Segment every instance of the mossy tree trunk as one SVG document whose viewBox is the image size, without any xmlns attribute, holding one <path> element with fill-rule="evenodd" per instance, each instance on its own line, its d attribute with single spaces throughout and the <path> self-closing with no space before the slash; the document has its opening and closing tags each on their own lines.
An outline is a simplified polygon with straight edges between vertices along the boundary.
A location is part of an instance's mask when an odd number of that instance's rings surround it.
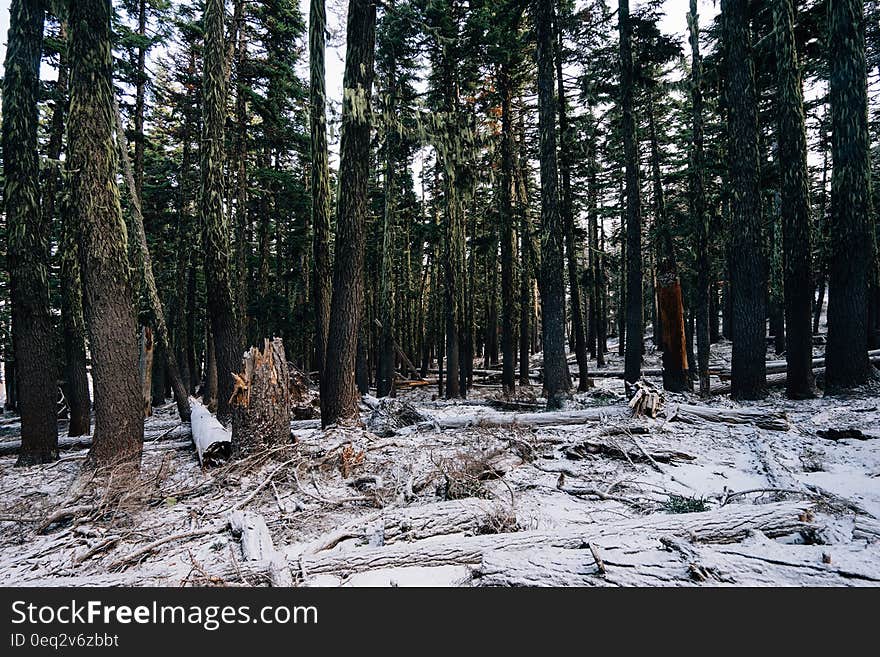
<svg viewBox="0 0 880 657">
<path fill-rule="evenodd" d="M 110 25 L 112 9 L 109 0 L 79 0 L 70 5 L 69 23 L 70 35 L 71 98 L 68 128 L 68 170 L 72 223 L 78 235 L 80 260 L 83 278 L 85 318 L 88 329 L 95 400 L 95 428 L 88 463 L 96 467 L 110 466 L 122 462 L 139 463 L 143 440 L 143 418 L 138 371 L 135 298 L 131 282 L 126 231 L 123 220 L 116 178 L 118 171 L 114 130 L 116 126 L 112 80 L 111 30 Z"/>
<path fill-rule="evenodd" d="M 8 263 L 12 306 L 12 332 L 21 419 L 22 446 L 16 465 L 25 466 L 53 461 L 58 458 L 56 406 L 57 386 L 48 280 L 49 250 L 49 217 L 42 215 L 40 204 L 40 169 L 37 152 L 39 73 L 45 11 L 41 0 L 13 0 L 10 9 L 10 24 L 3 85 L 3 121 L 2 130 Z"/>
</svg>

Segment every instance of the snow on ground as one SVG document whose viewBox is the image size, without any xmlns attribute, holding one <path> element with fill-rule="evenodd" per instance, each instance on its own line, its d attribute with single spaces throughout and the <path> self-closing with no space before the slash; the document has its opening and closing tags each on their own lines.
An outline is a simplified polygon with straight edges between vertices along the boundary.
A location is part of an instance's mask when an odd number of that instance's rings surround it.
<svg viewBox="0 0 880 657">
<path fill-rule="evenodd" d="M 749 424 L 687 423 L 668 419 L 677 403 L 703 404 L 694 394 L 667 395 L 659 418 L 628 418 L 620 379 L 596 378 L 593 390 L 573 396 L 567 410 L 608 409 L 607 416 L 572 425 L 536 427 L 479 422 L 479 415 L 500 412 L 489 405 L 501 392 L 491 385 L 475 387 L 469 400 L 452 403 L 436 399 L 436 385 L 401 389 L 399 396 L 432 420 L 379 436 L 362 429 L 333 428 L 325 432 L 295 424 L 296 444 L 203 472 L 171 404 L 146 421 L 146 443 L 140 478 L 135 481 L 110 473 L 94 478 L 81 474 L 84 448 L 64 450 L 60 462 L 26 469 L 13 468 L 13 455 L 0 456 L 0 585 L 228 585 L 265 583 L 271 574 L 264 562 L 246 562 L 240 539 L 227 528 L 231 510 L 264 517 L 278 555 L 296 584 L 315 586 L 604 585 L 875 585 L 880 582 L 880 391 L 877 383 L 845 397 L 789 402 L 777 388 L 765 401 L 740 405 L 721 394 L 706 404 L 728 408 L 748 407 L 786 413 L 790 428 L 776 432 Z M 0 418 L 0 449 L 17 439 L 21 424 L 12 416 Z M 827 429 L 859 429 L 868 438 L 831 440 L 816 434 Z M 478 418 L 470 427 L 443 430 L 437 424 L 465 415 Z M 729 362 L 729 343 L 714 344 L 713 363 Z M 526 403 L 537 398 L 538 387 L 519 394 Z M 657 367 L 657 355 L 649 351 L 645 367 Z M 610 353 L 607 368 L 620 367 L 620 358 Z"/>
</svg>

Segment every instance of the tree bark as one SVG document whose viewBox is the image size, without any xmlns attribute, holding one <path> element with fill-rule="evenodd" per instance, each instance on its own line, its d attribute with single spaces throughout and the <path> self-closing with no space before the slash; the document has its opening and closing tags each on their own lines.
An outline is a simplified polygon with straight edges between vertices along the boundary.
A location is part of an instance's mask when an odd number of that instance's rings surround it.
<svg viewBox="0 0 880 657">
<path fill-rule="evenodd" d="M 689 198 L 692 221 L 695 227 L 697 252 L 697 280 L 694 292 L 695 302 L 694 306 L 697 350 L 697 367 L 700 397 L 710 396 L 709 366 L 712 323 L 710 288 L 711 265 L 708 246 L 709 228 L 705 197 L 705 171 L 702 82 L 702 59 L 699 47 L 700 32 L 697 0 L 690 0 L 688 19 L 690 42 L 692 52 L 691 63 L 692 139 L 689 167 Z M 717 334 L 717 312 L 714 317 Z"/>
<path fill-rule="evenodd" d="M 377 397 L 395 396 L 396 355 L 395 348 L 395 315 L 396 293 L 394 277 L 395 225 L 396 199 L 396 170 L 397 126 L 386 123 L 385 134 L 384 210 L 379 291 L 379 318 L 381 324 L 377 360 Z M 386 116 L 396 118 L 396 60 L 391 54 L 388 71 L 388 83 Z"/>
<path fill-rule="evenodd" d="M 625 359 L 626 382 L 635 383 L 640 377 L 641 369 L 643 329 L 642 290 L 643 279 L 641 245 L 641 209 L 637 123 L 633 98 L 634 76 L 632 45 L 632 26 L 630 20 L 628 0 L 619 0 L 620 100 L 626 174 L 626 334 Z"/>
<path fill-rule="evenodd" d="M 233 373 L 238 368 L 241 354 L 241 343 L 235 303 L 231 284 L 229 230 L 228 220 L 224 208 L 224 132 L 228 75 L 224 37 L 225 8 L 223 0 L 206 0 L 204 14 L 205 33 L 203 67 L 201 162 L 200 212 L 202 225 L 208 312 L 216 355 L 218 388 L 217 416 L 223 422 L 231 415 L 230 400 L 233 388 Z"/>
<path fill-rule="evenodd" d="M 756 399 L 766 397 L 765 289 L 761 239 L 761 207 L 759 169 L 759 138 L 755 81 L 747 0 L 722 0 L 727 79 L 729 176 L 734 189 L 730 203 L 730 248 L 733 255 L 730 260 L 732 303 L 732 397 L 740 399 Z"/>
<path fill-rule="evenodd" d="M 785 305 L 787 380 L 786 393 L 789 398 L 800 399 L 814 397 L 816 393 L 811 366 L 812 352 L 811 312 L 812 308 L 812 279 L 811 262 L 812 254 L 810 226 L 811 222 L 808 182 L 807 147 L 803 106 L 803 92 L 794 35 L 794 5 L 792 0 L 774 0 L 774 33 L 776 38 L 777 84 L 777 99 L 781 205 L 784 251 L 784 293 Z"/>
<path fill-rule="evenodd" d="M 290 443 L 290 375 L 281 338 L 265 339 L 262 351 L 252 346 L 243 356 L 241 372 L 235 377 L 236 382 L 232 400 L 232 438 L 233 450 L 237 457 L 241 457 L 262 449 Z"/>
<path fill-rule="evenodd" d="M 556 105 L 554 95 L 553 0 L 538 0 L 535 12 L 535 22 L 537 49 L 540 161 L 541 179 L 541 273 L 540 280 L 544 366 L 544 388 L 549 408 L 559 408 L 567 395 L 570 383 L 565 345 L 564 307 L 565 303 L 563 249 L 564 228 L 559 206 L 556 142 Z"/>
<path fill-rule="evenodd" d="M 873 370 L 867 360 L 868 329 L 867 325 L 868 287 L 873 258 L 873 237 L 869 212 L 871 188 L 867 110 L 864 3 L 859 0 L 829 0 L 830 93 L 831 107 L 832 163 L 829 291 L 825 391 L 833 394 L 868 382 Z"/>
<path fill-rule="evenodd" d="M 376 7 L 370 0 L 350 0 L 348 12 L 347 39 L 340 160 L 339 197 L 337 205 L 336 254 L 333 270 L 333 285 L 326 359 L 321 383 L 321 400 L 322 426 L 358 418 L 358 396 L 355 384 L 355 364 L 363 297 L 364 223 L 367 210 L 367 187 L 369 175 L 371 118 L 370 100 L 373 80 Z"/>
<path fill-rule="evenodd" d="M 321 379 L 324 365 L 329 325 L 331 291 L 330 226 L 330 195 L 326 124 L 325 44 L 326 17 L 324 0 L 310 0 L 309 34 L 310 88 L 311 172 L 313 251 L 315 271 L 314 276 L 313 295 L 315 311 L 315 342 L 316 368 Z"/>
<path fill-rule="evenodd" d="M 588 357 L 580 279 L 577 257 L 578 249 L 576 235 L 571 177 L 573 154 L 572 134 L 569 126 L 563 72 L 562 52 L 563 42 L 562 29 L 556 19 L 556 46 L 555 60 L 559 122 L 559 174 L 561 181 L 561 207 L 562 221 L 565 232 L 565 248 L 567 261 L 572 321 L 572 330 L 574 334 L 574 349 L 578 366 L 578 391 L 583 392 L 589 389 Z"/>
<path fill-rule="evenodd" d="M 51 165 L 46 168 L 42 210 L 45 221 L 50 222 L 56 220 L 56 206 L 60 210 L 57 218 L 61 227 L 59 247 L 61 313 L 61 328 L 64 354 L 62 375 L 64 392 L 68 407 L 68 436 L 72 437 L 89 434 L 91 426 L 91 405 L 88 383 L 85 344 L 85 330 L 82 307 L 82 291 L 75 234 L 70 225 L 69 205 L 64 198 L 58 204 L 58 198 L 62 183 L 61 155 L 63 142 L 69 87 L 69 70 L 66 48 L 67 34 L 66 23 L 61 23 L 61 36 L 66 44 L 60 50 L 58 76 L 54 92 L 55 102 L 51 119 L 47 157 Z"/>
<path fill-rule="evenodd" d="M 48 279 L 49 257 L 49 218 L 40 214 L 40 170 L 37 152 L 39 70 L 45 11 L 42 3 L 37 0 L 14 0 L 10 8 L 10 26 L 3 85 L 3 120 L 2 131 L 8 259 L 12 308 L 12 340 L 16 369 L 21 419 L 22 447 L 15 465 L 26 466 L 54 461 L 58 458 L 56 406 L 57 390 Z"/>
<path fill-rule="evenodd" d="M 501 120 L 502 124 L 501 147 L 500 210 L 501 293 L 502 311 L 501 337 L 503 366 L 502 385 L 506 393 L 513 393 L 516 383 L 515 360 L 515 327 L 516 304 L 515 276 L 516 240 L 514 230 L 514 151 L 515 147 L 513 131 L 512 110 L 512 83 L 510 77 L 510 61 L 506 59 L 501 65 L 499 73 L 499 91 L 501 98 Z"/>
<path fill-rule="evenodd" d="M 94 438 L 87 463 L 94 467 L 110 466 L 123 462 L 139 465 L 143 439 L 143 416 L 138 375 L 137 322 L 127 254 L 127 241 L 117 185 L 117 150 L 113 135 L 116 125 L 111 74 L 111 6 L 108 0 L 82 0 L 70 5 L 69 23 L 70 27 L 71 108 L 68 126 L 68 174 L 72 220 L 78 234 L 80 264 L 83 274 L 84 304 L 92 358 L 92 371 L 95 395 L 95 421 Z"/>
</svg>

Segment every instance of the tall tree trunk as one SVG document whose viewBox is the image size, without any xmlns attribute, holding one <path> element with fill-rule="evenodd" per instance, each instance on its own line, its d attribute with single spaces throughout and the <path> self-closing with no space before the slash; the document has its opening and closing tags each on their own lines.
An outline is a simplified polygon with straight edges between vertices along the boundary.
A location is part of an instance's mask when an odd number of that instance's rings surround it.
<svg viewBox="0 0 880 657">
<path fill-rule="evenodd" d="M 525 188 L 524 171 L 518 166 L 516 171 L 514 184 L 517 191 L 517 209 L 520 221 L 520 310 L 519 335 L 519 385 L 530 386 L 529 368 L 530 362 L 532 320 L 534 313 L 532 298 L 534 262 L 531 221 L 527 194 Z"/>
<path fill-rule="evenodd" d="M 827 253 L 830 240 L 828 235 L 829 219 L 827 215 L 828 193 L 827 194 L 829 163 L 829 139 L 827 125 L 828 118 L 826 114 L 821 123 L 821 137 L 822 163 L 821 187 L 817 222 L 818 226 L 818 258 L 819 264 L 817 297 L 813 317 L 812 333 L 819 334 L 820 321 L 825 299 L 828 269 L 828 260 Z"/>
<path fill-rule="evenodd" d="M 568 271 L 572 321 L 572 330 L 574 334 L 574 348 L 579 371 L 578 391 L 587 391 L 590 384 L 588 373 L 588 357 L 579 271 L 577 260 L 578 247 L 577 243 L 571 184 L 572 154 L 572 135 L 569 127 L 563 74 L 562 51 L 562 30 L 557 19 L 557 45 L 555 61 L 556 68 L 560 139 L 559 152 L 559 173 L 561 180 L 561 205 L 562 221 L 565 232 L 565 245 Z"/>
<path fill-rule="evenodd" d="M 655 219 L 655 226 L 659 240 L 657 272 L 657 301 L 662 349 L 663 389 L 675 392 L 682 392 L 691 388 L 686 343 L 682 287 L 679 279 L 671 230 L 667 219 L 660 163 L 660 155 L 654 113 L 653 99 L 648 98 L 649 134 L 651 154 Z"/>
<path fill-rule="evenodd" d="M 509 394 L 514 392 L 516 382 L 515 361 L 515 324 L 516 302 L 515 276 L 516 239 L 514 231 L 514 151 L 515 147 L 513 131 L 512 110 L 512 86 L 510 74 L 510 62 L 506 60 L 502 65 L 499 74 L 499 90 L 501 97 L 501 110 L 502 116 L 500 198 L 501 223 L 500 230 L 502 319 L 501 334 L 503 367 L 502 372 L 502 389 Z"/>
<path fill-rule="evenodd" d="M 134 120 L 135 124 L 134 174 L 135 194 L 142 205 L 143 202 L 144 159 L 145 145 L 144 124 L 145 104 L 145 92 L 147 79 L 146 72 L 146 55 L 147 49 L 145 44 L 146 32 L 147 4 L 145 0 L 138 0 L 138 28 L 137 33 L 141 41 L 138 47 L 137 69 L 136 74 L 135 112 Z"/>
<path fill-rule="evenodd" d="M 204 44 L 202 113 L 200 213 L 202 225 L 208 312 L 216 355 L 218 386 L 217 411 L 218 418 L 226 422 L 231 416 L 230 400 L 234 385 L 233 373 L 239 369 L 242 351 L 236 310 L 231 283 L 229 229 L 223 202 L 224 194 L 224 128 L 226 116 L 227 74 L 224 29 L 225 8 L 223 0 L 206 0 L 204 14 L 205 38 Z"/>
<path fill-rule="evenodd" d="M 359 326 L 361 321 L 363 295 L 364 223 L 367 210 L 367 187 L 369 176 L 371 119 L 370 102 L 373 81 L 376 8 L 372 0 L 350 0 L 348 12 L 346 58 L 344 80 L 345 95 L 343 106 L 336 241 L 337 247 L 333 271 L 333 287 L 326 357 L 321 383 L 322 426 L 358 417 L 358 397 L 354 379 Z"/>
<path fill-rule="evenodd" d="M 759 136 L 757 116 L 757 103 L 747 0 L 722 0 L 727 78 L 729 177 L 734 188 L 730 204 L 730 250 L 735 256 L 730 259 L 732 303 L 732 396 L 741 399 L 756 399 L 766 396 L 765 291 L 761 241 L 761 203 L 759 183 Z"/>
<path fill-rule="evenodd" d="M 188 393 L 192 393 L 195 388 L 196 373 L 192 368 L 189 351 L 190 340 L 187 326 L 190 318 L 194 317 L 195 309 L 188 299 L 188 279 L 196 261 L 192 256 L 192 232 L 193 220 L 191 209 L 190 173 L 192 156 L 192 126 L 188 111 L 183 118 L 182 135 L 182 157 L 180 175 L 178 216 L 175 275 L 174 312 L 171 322 L 177 351 L 176 355 L 181 377 Z M 195 73 L 195 50 L 189 47 L 188 77 L 192 78 Z M 187 98 L 195 94 L 191 84 L 187 86 Z"/>
<path fill-rule="evenodd" d="M 117 185 L 117 154 L 113 134 L 115 126 L 111 45 L 111 3 L 107 0 L 80 0 L 70 5 L 69 23 L 70 27 L 71 107 L 68 128 L 68 177 L 70 188 L 71 213 L 79 238 L 80 262 L 83 274 L 84 305 L 93 365 L 92 369 L 95 398 L 95 429 L 88 462 L 93 467 L 109 466 L 124 461 L 138 465 L 143 441 L 143 416 L 138 373 L 137 322 L 127 254 L 127 241 Z"/>
<path fill-rule="evenodd" d="M 3 85 L 3 119 L 2 130 L 8 260 L 12 306 L 12 337 L 20 402 L 22 447 L 15 465 L 22 466 L 51 462 L 58 458 L 56 403 L 57 390 L 48 279 L 49 257 L 49 217 L 40 215 L 40 170 L 37 152 L 39 73 L 45 11 L 42 2 L 35 0 L 13 0 L 10 9 L 10 24 Z"/>
<path fill-rule="evenodd" d="M 553 0 L 537 0 L 535 15 L 537 47 L 539 126 L 541 189 L 541 272 L 540 283 L 542 314 L 544 385 L 548 408 L 559 408 L 569 389 L 569 379 L 565 345 L 564 309 L 565 304 L 563 243 L 564 227 L 560 213 L 557 171 L 556 136 L 556 105 L 554 95 Z"/>
<path fill-rule="evenodd" d="M 632 45 L 632 26 L 630 21 L 628 0 L 619 0 L 620 66 L 620 101 L 626 175 L 626 316 L 625 382 L 634 384 L 641 375 L 642 341 L 643 332 L 642 317 L 642 288 L 643 280 L 641 250 L 641 209 L 637 124 L 633 97 L 634 75 Z"/>
<path fill-rule="evenodd" d="M 240 321 L 239 332 L 240 336 L 247 336 L 247 301 L 248 282 L 247 259 L 248 246 L 247 235 L 249 222 L 248 213 L 248 138 L 247 134 L 249 121 L 246 94 L 249 82 L 245 76 L 247 48 L 247 38 L 245 27 L 247 18 L 245 14 L 246 6 L 245 0 L 235 0 L 233 20 L 236 38 L 235 47 L 236 90 L 235 101 L 235 131 L 234 140 L 236 173 L 235 174 L 235 203 L 234 226 L 235 239 L 234 250 L 235 260 L 234 295 L 238 310 L 237 315 Z"/>
<path fill-rule="evenodd" d="M 324 0 L 310 0 L 309 28 L 311 158 L 311 222 L 313 230 L 314 274 L 313 296 L 315 311 L 315 348 L 318 374 L 322 376 L 326 351 L 330 312 L 331 278 L 330 241 L 331 237 L 330 214 L 330 193 L 326 125 L 325 48 L 326 15 Z"/>
<path fill-rule="evenodd" d="M 802 86 L 794 35 L 794 0 L 774 0 L 774 31 L 776 40 L 778 133 L 781 205 L 784 259 L 784 292 L 786 331 L 786 393 L 789 398 L 802 399 L 816 396 L 812 369 L 812 333 L 811 329 L 812 287 L 810 211 L 806 138 Z"/>
<path fill-rule="evenodd" d="M 386 115 L 390 120 L 386 122 L 385 131 L 384 214 L 379 290 L 379 320 L 381 324 L 378 349 L 377 368 L 377 397 L 395 396 L 396 353 L 395 348 L 395 293 L 394 276 L 396 177 L 397 126 L 390 124 L 396 117 L 396 62 L 392 54 L 389 64 Z"/>
<path fill-rule="evenodd" d="M 709 228 L 705 197 L 705 171 L 702 81 L 702 59 L 699 47 L 700 30 L 697 0 L 690 0 L 688 19 L 691 50 L 692 147 L 690 152 L 689 173 L 690 192 L 689 197 L 691 217 L 695 227 L 697 251 L 697 274 L 694 310 L 696 330 L 697 362 L 700 395 L 707 398 L 710 394 L 709 363 L 712 326 L 710 287 L 711 266 L 708 246 Z M 717 334 L 717 312 L 714 317 Z"/>
<path fill-rule="evenodd" d="M 829 0 L 830 93 L 831 107 L 832 163 L 829 293 L 828 310 L 828 337 L 826 351 L 826 392 L 835 393 L 864 383 L 869 380 L 872 370 L 867 354 L 868 332 L 867 321 L 868 287 L 873 255 L 873 239 L 869 214 L 871 188 L 867 110 L 864 3 L 860 0 Z"/>
<path fill-rule="evenodd" d="M 50 124 L 50 135 L 47 151 L 47 159 L 52 163 L 45 171 L 42 217 L 46 223 L 56 219 L 56 207 L 61 207 L 58 218 L 61 226 L 59 250 L 61 310 L 61 326 L 63 345 L 63 387 L 69 411 L 68 418 L 68 437 L 74 437 L 89 434 L 91 405 L 88 384 L 85 345 L 85 331 L 82 309 L 82 291 L 77 254 L 75 234 L 70 225 L 69 207 L 65 200 L 58 204 L 58 196 L 62 184 L 61 157 L 66 109 L 68 100 L 68 83 L 69 71 L 66 48 L 64 46 L 59 54 L 59 68 L 55 91 L 55 101 Z M 61 34 L 66 46 L 66 25 L 62 23 Z"/>
</svg>

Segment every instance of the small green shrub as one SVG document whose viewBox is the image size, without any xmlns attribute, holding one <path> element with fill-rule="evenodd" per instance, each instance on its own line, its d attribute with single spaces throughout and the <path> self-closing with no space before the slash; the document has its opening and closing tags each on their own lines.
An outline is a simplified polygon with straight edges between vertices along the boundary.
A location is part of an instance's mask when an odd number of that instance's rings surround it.
<svg viewBox="0 0 880 657">
<path fill-rule="evenodd" d="M 673 494 L 669 496 L 663 506 L 666 512 L 676 514 L 702 512 L 710 510 L 705 500 L 703 497 L 698 498 L 694 496 L 688 497 Z"/>
</svg>

